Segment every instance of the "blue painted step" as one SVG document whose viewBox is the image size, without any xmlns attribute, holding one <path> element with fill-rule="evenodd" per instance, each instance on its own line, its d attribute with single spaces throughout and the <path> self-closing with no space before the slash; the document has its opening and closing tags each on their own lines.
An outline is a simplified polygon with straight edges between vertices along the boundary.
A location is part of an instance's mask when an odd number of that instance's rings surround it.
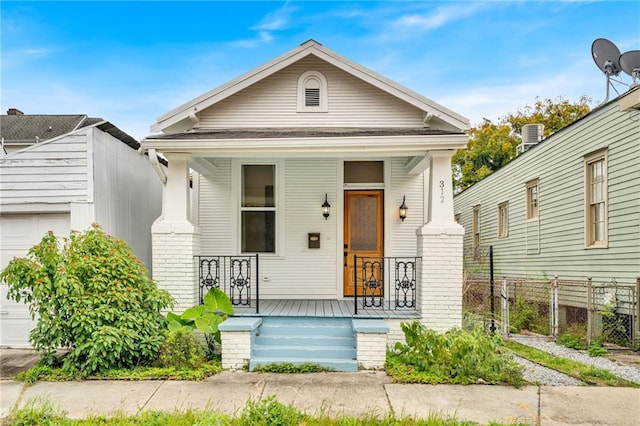
<svg viewBox="0 0 640 426">
<path fill-rule="evenodd" d="M 356 340 L 350 318 L 283 317 L 265 317 L 254 341 L 250 363 L 250 370 L 254 370 L 257 366 L 285 362 L 295 364 L 312 363 L 320 365 L 339 371 L 357 371 L 356 348 Z"/>
</svg>

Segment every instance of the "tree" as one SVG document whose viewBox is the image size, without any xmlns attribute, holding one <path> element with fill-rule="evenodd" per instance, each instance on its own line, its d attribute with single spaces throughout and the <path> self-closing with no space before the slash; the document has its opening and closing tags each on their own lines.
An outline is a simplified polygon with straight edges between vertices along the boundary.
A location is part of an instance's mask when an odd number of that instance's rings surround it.
<svg viewBox="0 0 640 426">
<path fill-rule="evenodd" d="M 479 126 L 469 130 L 470 139 L 466 149 L 457 150 L 452 159 L 454 182 L 454 191 L 459 192 L 488 176 L 517 156 L 516 147 L 520 144 L 521 140 L 519 136 L 525 124 L 544 124 L 544 137 L 551 135 L 589 113 L 591 109 L 590 105 L 591 99 L 583 95 L 576 104 L 561 98 L 555 101 L 551 99 L 536 99 L 532 107 L 528 105 L 514 113 L 510 113 L 499 119 L 497 124 L 487 119 Z"/>
</svg>

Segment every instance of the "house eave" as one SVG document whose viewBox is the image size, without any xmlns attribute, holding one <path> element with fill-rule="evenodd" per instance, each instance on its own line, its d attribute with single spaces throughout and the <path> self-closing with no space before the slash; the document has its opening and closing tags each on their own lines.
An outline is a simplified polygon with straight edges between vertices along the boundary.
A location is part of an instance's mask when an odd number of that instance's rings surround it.
<svg viewBox="0 0 640 426">
<path fill-rule="evenodd" d="M 469 137 L 465 134 L 452 134 L 450 135 L 424 136 L 396 136 L 392 138 L 387 136 L 333 137 L 288 138 L 206 139 L 145 139 L 140 143 L 144 149 L 155 149 L 165 154 L 172 153 L 190 153 L 194 155 L 229 156 L 270 156 L 274 157 L 313 156 L 322 155 L 330 157 L 348 156 L 405 156 L 424 155 L 427 151 L 438 150 L 455 150 L 466 147 Z"/>
<path fill-rule="evenodd" d="M 431 116 L 439 119 L 462 131 L 469 129 L 469 120 L 447 108 L 411 90 L 328 49 L 316 42 L 307 42 L 275 59 L 228 82 L 158 117 L 156 122 L 150 128 L 152 132 L 158 132 L 173 128 L 190 125 L 189 117 L 223 100 L 265 78 L 308 56 L 313 55 L 342 70 L 410 104 Z"/>
</svg>

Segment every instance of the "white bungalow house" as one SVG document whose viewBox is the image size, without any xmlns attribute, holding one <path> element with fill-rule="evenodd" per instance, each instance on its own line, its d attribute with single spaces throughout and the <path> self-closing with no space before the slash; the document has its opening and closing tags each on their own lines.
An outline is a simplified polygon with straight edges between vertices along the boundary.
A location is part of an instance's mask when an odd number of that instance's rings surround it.
<svg viewBox="0 0 640 426">
<path fill-rule="evenodd" d="M 64 115 L 24 114 L 13 108 L 0 117 L 0 139 L 2 143 L 0 162 L 0 270 L 4 268 L 12 258 L 25 256 L 30 248 L 39 242 L 48 231 L 52 231 L 58 236 L 67 237 L 71 230 L 82 231 L 97 223 L 108 233 L 127 241 L 137 256 L 151 268 L 151 225 L 161 212 L 162 194 L 163 188 L 148 160 L 137 152 L 140 143 L 108 121 L 82 114 Z M 30 347 L 29 334 L 34 325 L 27 305 L 7 299 L 8 285 L 0 282 L 0 346 L 17 347 Z"/>
<path fill-rule="evenodd" d="M 223 364 L 228 367 L 269 362 L 302 360 L 301 350 L 294 350 L 292 341 L 281 337 L 267 338 L 283 324 L 303 323 L 300 333 L 311 339 L 311 329 L 345 321 L 356 342 L 344 352 L 353 364 L 371 368 L 382 365 L 386 344 L 402 338 L 399 325 L 402 320 L 418 318 L 429 327 L 441 331 L 461 326 L 463 228 L 454 221 L 450 156 L 467 143 L 468 119 L 310 40 L 291 51 L 160 116 L 150 130 L 163 133 L 145 138 L 140 144 L 154 159 L 159 152 L 169 160 L 168 173 L 158 173 L 165 186 L 163 212 L 152 228 L 154 280 L 172 293 L 181 310 L 197 304 L 203 292 L 214 285 L 227 291 L 236 306 L 236 316 L 223 325 Z M 338 350 L 323 336 L 303 344 L 316 358 L 337 358 Z M 285 348 L 272 348 L 266 341 L 286 341 Z"/>
</svg>

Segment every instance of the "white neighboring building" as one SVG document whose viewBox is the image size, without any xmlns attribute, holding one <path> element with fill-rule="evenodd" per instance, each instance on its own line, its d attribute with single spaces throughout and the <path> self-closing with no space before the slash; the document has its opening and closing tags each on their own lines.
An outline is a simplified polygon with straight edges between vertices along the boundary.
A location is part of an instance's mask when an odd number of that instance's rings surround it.
<svg viewBox="0 0 640 426">
<path fill-rule="evenodd" d="M 151 268 L 151 224 L 161 214 L 162 186 L 146 156 L 138 154 L 139 143 L 109 122 L 80 115 L 55 116 L 14 114 L 0 116 L 3 126 L 2 135 L 6 155 L 0 159 L 0 268 L 4 268 L 12 258 L 22 256 L 50 230 L 61 236 L 68 236 L 71 230 L 84 230 L 98 222 L 107 233 L 126 240 L 141 260 Z M 29 347 L 28 334 L 33 325 L 26 306 L 6 299 L 7 286 L 2 283 L 0 296 L 1 310 L 0 346 Z M 41 132 L 44 136 L 50 127 L 58 134 L 52 138 L 36 137 Z M 30 137 L 19 136 L 31 133 Z"/>
</svg>

